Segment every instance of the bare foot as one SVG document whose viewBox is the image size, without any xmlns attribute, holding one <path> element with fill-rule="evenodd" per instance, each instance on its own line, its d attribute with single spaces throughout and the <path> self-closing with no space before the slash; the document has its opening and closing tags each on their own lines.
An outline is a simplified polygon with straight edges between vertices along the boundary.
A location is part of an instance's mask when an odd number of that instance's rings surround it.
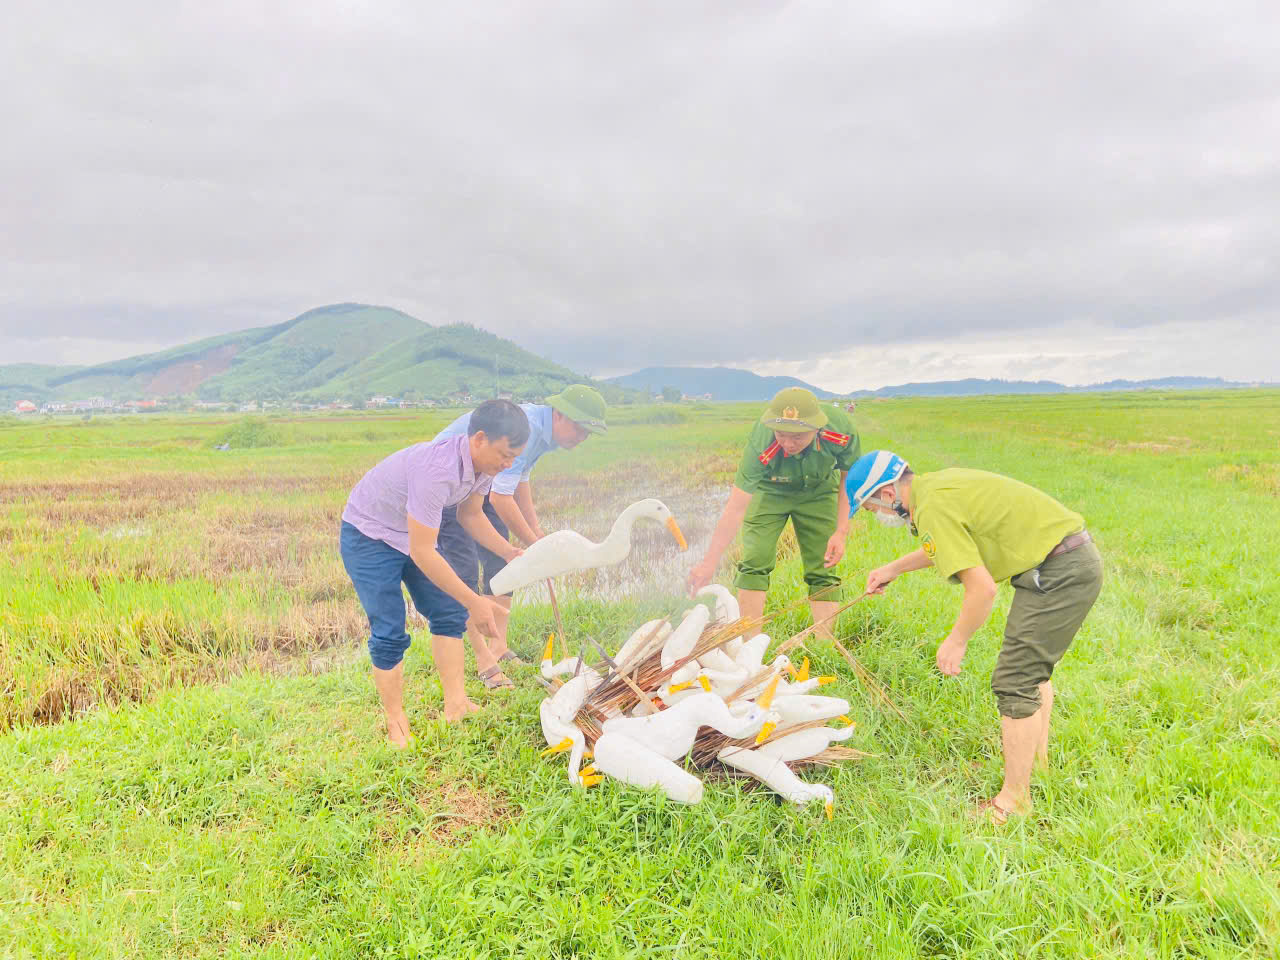
<svg viewBox="0 0 1280 960">
<path fill-rule="evenodd" d="M 392 717 L 389 713 L 386 718 L 388 738 L 397 749 L 402 749 L 406 747 L 411 737 L 407 716 L 401 711 L 397 717 Z"/>
<path fill-rule="evenodd" d="M 460 705 L 446 705 L 444 711 L 444 717 L 446 721 L 451 723 L 456 722 L 469 714 L 480 711 L 483 708 L 468 699 L 464 699 Z"/>
</svg>

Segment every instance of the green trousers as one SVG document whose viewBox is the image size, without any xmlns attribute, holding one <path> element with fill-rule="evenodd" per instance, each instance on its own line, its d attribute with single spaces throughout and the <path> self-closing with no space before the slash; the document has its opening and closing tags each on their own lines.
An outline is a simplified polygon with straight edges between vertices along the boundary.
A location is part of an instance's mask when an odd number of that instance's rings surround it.
<svg viewBox="0 0 1280 960">
<path fill-rule="evenodd" d="M 1099 594 L 1103 577 L 1102 559 L 1094 543 L 1087 543 L 1074 550 L 1045 561 L 1035 568 L 1013 577 L 1014 598 L 1006 623 L 1004 639 L 991 680 L 1000 715 L 1016 719 L 1026 718 L 1037 712 L 1041 704 L 1039 685 L 1049 680 L 1057 662 L 1063 657 Z"/>
<path fill-rule="evenodd" d="M 828 541 L 836 529 L 838 492 L 832 487 L 807 494 L 782 495 L 767 491 L 754 495 L 742 526 L 743 556 L 738 565 L 735 586 L 740 589 L 767 591 L 771 574 L 776 565 L 778 540 L 788 520 L 792 523 L 802 558 L 805 580 L 810 597 L 841 582 L 835 568 L 824 568 L 824 562 Z M 832 590 L 820 599 L 839 600 L 839 590 Z"/>
</svg>

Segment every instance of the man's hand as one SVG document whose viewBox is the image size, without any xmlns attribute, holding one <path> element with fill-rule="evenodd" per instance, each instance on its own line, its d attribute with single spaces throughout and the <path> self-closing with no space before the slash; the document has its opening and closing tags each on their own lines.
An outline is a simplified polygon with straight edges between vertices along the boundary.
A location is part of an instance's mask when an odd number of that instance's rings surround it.
<svg viewBox="0 0 1280 960">
<path fill-rule="evenodd" d="M 532 531 L 535 538 L 534 542 L 543 538 L 548 534 L 539 526 L 533 526 Z"/>
<path fill-rule="evenodd" d="M 523 555 L 524 550 L 512 544 L 509 550 L 509 555 L 502 558 L 506 561 L 510 562 Z"/>
<path fill-rule="evenodd" d="M 950 635 L 940 644 L 936 654 L 936 661 L 938 668 L 943 675 L 956 676 L 961 672 L 961 663 L 967 650 L 967 642 Z"/>
<path fill-rule="evenodd" d="M 707 557 L 701 561 L 690 570 L 687 579 L 690 597 L 694 596 L 698 590 L 710 584 L 715 572 L 716 563 Z"/>
<path fill-rule="evenodd" d="M 888 564 L 870 572 L 867 577 L 866 590 L 867 594 L 882 594 L 885 586 L 894 580 L 898 575 L 892 564 Z"/>
<path fill-rule="evenodd" d="M 467 607 L 470 618 L 469 628 L 477 630 L 483 636 L 494 639 L 498 639 L 498 630 L 495 618 L 496 605 L 494 601 L 488 598 L 477 595 L 474 600 Z"/>
<path fill-rule="evenodd" d="M 828 540 L 824 558 L 824 567 L 829 568 L 838 564 L 844 556 L 848 533 L 837 530 Z"/>
</svg>

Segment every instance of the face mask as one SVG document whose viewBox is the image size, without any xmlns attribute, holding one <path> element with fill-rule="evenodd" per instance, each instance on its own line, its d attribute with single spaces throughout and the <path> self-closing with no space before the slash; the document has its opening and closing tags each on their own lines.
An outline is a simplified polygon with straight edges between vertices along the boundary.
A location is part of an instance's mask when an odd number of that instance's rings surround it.
<svg viewBox="0 0 1280 960">
<path fill-rule="evenodd" d="M 891 514 L 876 511 L 876 518 L 881 525 L 887 527 L 902 527 L 908 524 L 908 518 L 895 513 Z"/>
</svg>

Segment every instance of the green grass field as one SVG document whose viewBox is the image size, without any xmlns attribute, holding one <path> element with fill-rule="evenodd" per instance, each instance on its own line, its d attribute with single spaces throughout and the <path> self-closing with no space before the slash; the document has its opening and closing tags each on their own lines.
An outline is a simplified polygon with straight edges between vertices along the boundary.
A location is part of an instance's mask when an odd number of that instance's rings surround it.
<svg viewBox="0 0 1280 960">
<path fill-rule="evenodd" d="M 906 721 L 876 707 L 833 650 L 809 643 L 816 670 L 838 674 L 858 729 L 850 744 L 876 756 L 819 774 L 837 793 L 834 822 L 736 782 L 712 782 L 700 807 L 686 808 L 609 781 L 587 793 L 569 787 L 562 760 L 538 760 L 540 686 L 518 670 L 516 692 L 474 696 L 487 709 L 460 727 L 445 727 L 422 629 L 408 655 L 408 709 L 418 737 L 407 754 L 386 747 L 363 648 L 363 619 L 336 552 L 337 518 L 350 485 L 381 456 L 431 434 L 451 413 L 278 418 L 247 432 L 237 418 L 133 418 L 0 424 L 0 724 L 0 957 L 1276 957 L 1280 946 L 1280 392 L 1240 392 L 864 401 L 855 416 L 866 449 L 892 445 L 920 471 L 961 464 L 1003 472 L 1045 489 L 1085 515 L 1108 563 L 1104 594 L 1057 674 L 1051 770 L 1036 780 L 1034 815 L 1001 828 L 971 822 L 966 811 L 999 786 L 998 724 L 988 684 L 1009 596 L 974 640 L 960 678 L 939 676 L 932 655 L 959 605 L 960 592 L 924 570 L 846 612 L 837 631 L 904 709 Z M 656 495 L 672 506 L 697 553 L 714 523 L 754 407 L 620 408 L 609 435 L 543 461 L 533 479 L 545 522 L 599 536 L 626 502 Z M 566 632 L 615 645 L 645 617 L 680 607 L 679 583 L 693 556 L 677 556 L 663 530 L 643 530 L 625 567 L 564 585 Z M 842 569 L 855 596 L 867 570 L 914 546 L 909 534 L 857 520 Z M 550 608 L 535 595 L 513 617 L 512 644 L 532 654 L 552 624 Z M 793 544 L 785 542 L 769 609 L 788 608 L 803 594 Z M 803 609 L 779 616 L 772 633 L 782 637 L 808 624 Z"/>
</svg>

